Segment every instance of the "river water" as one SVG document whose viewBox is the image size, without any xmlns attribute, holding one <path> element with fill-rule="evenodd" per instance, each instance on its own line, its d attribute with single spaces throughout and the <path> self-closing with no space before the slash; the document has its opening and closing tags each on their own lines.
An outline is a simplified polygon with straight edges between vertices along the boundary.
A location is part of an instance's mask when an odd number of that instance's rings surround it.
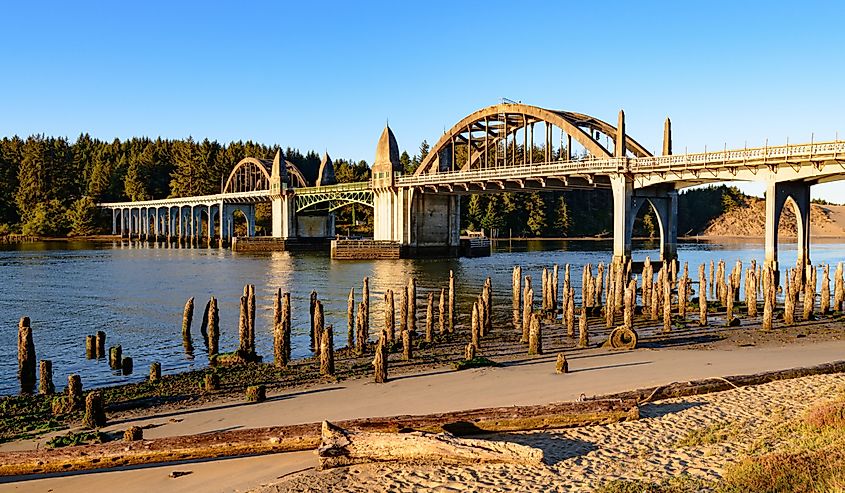
<svg viewBox="0 0 845 493">
<path fill-rule="evenodd" d="M 578 292 L 581 266 L 610 260 L 610 241 L 497 241 L 491 257 L 432 260 L 333 261 L 325 254 L 292 254 L 281 252 L 262 254 L 233 253 L 229 250 L 85 242 L 33 243 L 4 247 L 0 252 L 0 348 L 4 348 L 0 364 L 0 395 L 18 392 L 16 357 L 17 322 L 22 315 L 31 317 L 38 359 L 52 359 L 56 386 L 63 390 L 68 373 L 80 373 L 85 388 L 144 380 L 150 362 L 159 361 L 165 374 L 205 367 L 208 363 L 199 329 L 204 304 L 212 294 L 220 300 L 221 352 L 236 349 L 239 298 L 245 283 L 257 285 L 256 345 L 258 353 L 272 358 L 272 296 L 276 288 L 291 292 L 293 320 L 293 357 L 308 355 L 309 293 L 316 289 L 325 309 L 326 323 L 335 325 L 336 348 L 345 345 L 347 296 L 353 286 L 359 302 L 361 279 L 370 277 L 372 329 L 381 328 L 383 291 L 402 287 L 411 276 L 417 277 L 420 312 L 424 316 L 427 291 L 448 286 L 449 269 L 455 271 L 458 313 L 462 316 L 478 293 L 485 277 L 491 276 L 494 288 L 495 321 L 510 321 L 510 295 L 512 267 L 518 264 L 539 283 L 543 266 L 572 264 L 572 282 Z M 749 241 L 742 243 L 682 243 L 679 247 L 679 260 L 689 262 L 691 275 L 697 276 L 697 264 L 723 259 L 730 265 L 738 259 L 763 261 L 762 242 Z M 121 344 L 124 356 L 132 356 L 136 373 L 126 377 L 110 370 L 106 361 L 85 360 L 85 336 L 100 330 L 107 332 L 106 346 Z M 195 296 L 194 355 L 186 354 L 181 341 L 181 316 L 186 299 Z M 816 263 L 831 263 L 845 260 L 845 243 L 814 243 L 811 258 Z M 657 245 L 652 243 L 635 244 L 634 259 L 657 258 Z M 781 265 L 795 265 L 795 244 L 781 244 Z"/>
</svg>

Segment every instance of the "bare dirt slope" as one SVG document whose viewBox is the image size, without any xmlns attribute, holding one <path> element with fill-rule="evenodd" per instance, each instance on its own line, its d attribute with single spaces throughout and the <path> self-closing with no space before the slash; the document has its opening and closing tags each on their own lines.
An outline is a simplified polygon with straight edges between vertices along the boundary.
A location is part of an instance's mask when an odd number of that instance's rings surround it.
<svg viewBox="0 0 845 493">
<path fill-rule="evenodd" d="M 765 200 L 754 197 L 746 197 L 744 203 L 726 212 L 712 220 L 701 236 L 727 236 L 760 237 L 764 236 L 765 230 Z M 812 204 L 810 221 L 811 227 L 811 235 L 815 237 L 845 237 L 845 206 Z M 786 206 L 779 224 L 779 236 L 785 239 L 791 238 L 797 235 L 796 218 L 793 206 Z"/>
</svg>

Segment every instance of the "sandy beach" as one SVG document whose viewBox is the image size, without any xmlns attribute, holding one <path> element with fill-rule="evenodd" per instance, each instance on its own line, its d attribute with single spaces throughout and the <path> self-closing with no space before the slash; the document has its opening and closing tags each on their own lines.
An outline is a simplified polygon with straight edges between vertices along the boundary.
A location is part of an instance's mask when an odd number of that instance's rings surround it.
<svg viewBox="0 0 845 493">
<path fill-rule="evenodd" d="M 0 491 L 97 491 L 99 486 L 119 481 L 123 492 L 149 491 L 152 486 L 163 491 L 248 491 L 268 485 L 269 491 L 333 490 L 390 491 L 436 488 L 446 491 L 518 491 L 541 484 L 552 491 L 583 491 L 604 478 L 685 473 L 709 478 L 717 477 L 727 455 L 710 451 L 680 451 L 668 446 L 689 430 L 722 420 L 742 420 L 759 424 L 776 409 L 789 408 L 796 412 L 845 382 L 841 374 L 798 379 L 720 393 L 661 402 L 643 407 L 641 421 L 550 432 L 514 434 L 500 438 L 541 447 L 551 461 L 548 468 L 516 473 L 511 466 L 486 466 L 474 469 L 368 465 L 321 473 L 311 472 L 317 461 L 312 451 L 258 457 L 163 465 L 127 470 L 68 475 L 0 484 Z M 219 403 L 178 411 L 151 414 L 112 422 L 106 430 L 123 430 L 130 425 L 147 426 L 145 438 L 204 433 L 214 431 L 373 416 L 441 412 L 489 406 L 537 404 L 569 400 L 680 381 L 814 365 L 841 359 L 845 351 L 845 340 L 712 349 L 643 349 L 615 352 L 593 348 L 570 358 L 570 375 L 554 374 L 554 356 L 523 357 L 498 368 L 483 368 L 456 372 L 446 367 L 401 376 L 379 386 L 364 378 L 270 394 L 268 401 L 259 404 Z M 7 443 L 0 450 L 30 449 L 42 446 L 47 437 L 36 440 Z M 187 476 L 169 478 L 172 471 L 192 471 Z"/>
</svg>

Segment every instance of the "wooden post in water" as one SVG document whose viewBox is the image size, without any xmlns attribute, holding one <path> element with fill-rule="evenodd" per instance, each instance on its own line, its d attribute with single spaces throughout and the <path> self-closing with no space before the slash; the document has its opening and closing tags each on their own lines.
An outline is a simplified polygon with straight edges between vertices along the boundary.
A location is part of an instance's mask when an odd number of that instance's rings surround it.
<svg viewBox="0 0 845 493">
<path fill-rule="evenodd" d="M 347 301 L 347 348 L 355 348 L 355 306 L 354 287 L 350 289 Z M 388 293 L 386 291 L 385 296 L 385 302 L 387 299 Z"/>
<path fill-rule="evenodd" d="M 448 330 L 450 334 L 454 331 L 455 309 L 455 282 L 454 275 L 452 270 L 450 270 L 449 276 L 448 315 Z"/>
<path fill-rule="evenodd" d="M 36 357 L 32 331 L 29 317 L 22 317 L 19 322 L 18 331 L 18 374 L 20 385 L 21 394 L 30 394 L 34 393 L 36 381 Z"/>
<path fill-rule="evenodd" d="M 109 365 L 112 370 L 120 370 L 122 363 L 122 347 L 119 345 L 109 348 Z"/>
<path fill-rule="evenodd" d="M 322 334 L 325 328 L 324 312 L 322 302 L 317 299 L 315 306 L 315 311 L 314 322 L 315 332 L 314 336 L 316 340 L 320 341 L 316 349 L 315 356 L 320 356 L 320 353 L 322 345 Z M 366 332 L 366 309 L 364 313 L 365 330 Z"/>
<path fill-rule="evenodd" d="M 92 335 L 86 335 L 86 345 L 85 343 L 86 350 L 86 359 L 96 359 L 96 336 Z"/>
<path fill-rule="evenodd" d="M 385 296 L 385 326 L 387 341 L 392 344 L 395 339 L 395 314 L 394 293 L 392 289 L 387 289 Z"/>
<path fill-rule="evenodd" d="M 200 331 L 203 338 L 207 346 L 208 343 L 208 325 L 209 321 L 210 299 L 206 304 L 203 311 L 203 315 L 201 321 Z"/>
<path fill-rule="evenodd" d="M 407 361 L 411 360 L 413 357 L 413 339 L 414 333 L 410 328 L 402 331 L 403 353 L 403 359 Z"/>
<path fill-rule="evenodd" d="M 445 289 L 441 287 L 440 292 L 438 310 L 438 331 L 440 335 L 444 335 L 446 331 L 446 312 Z"/>
<path fill-rule="evenodd" d="M 734 292 L 735 290 L 733 282 L 729 282 L 727 286 L 726 295 L 726 326 L 733 326 L 734 322 L 733 309 L 734 311 L 734 302 L 735 296 Z"/>
<path fill-rule="evenodd" d="M 400 301 L 400 310 L 399 337 L 401 337 L 401 333 L 407 329 L 408 325 L 408 290 L 407 286 L 402 286 L 402 295 Z"/>
<path fill-rule="evenodd" d="M 558 353 L 556 363 L 556 373 L 561 374 L 568 373 L 568 363 L 565 357 L 565 353 Z"/>
<path fill-rule="evenodd" d="M 248 288 L 247 306 L 248 308 L 248 341 L 250 354 L 255 355 L 255 327 L 256 307 L 255 286 L 249 283 Z"/>
<path fill-rule="evenodd" d="M 628 287 L 626 289 L 623 296 L 623 324 L 626 329 L 633 330 L 634 298 L 636 295 L 636 281 L 632 280 Z"/>
<path fill-rule="evenodd" d="M 523 299 L 523 308 L 522 331 L 522 337 L 520 342 L 524 343 L 528 343 L 528 334 L 530 327 L 530 318 L 533 311 L 533 296 L 534 294 L 533 289 L 528 282 L 531 278 L 527 276 L 526 281 L 525 291 Z"/>
<path fill-rule="evenodd" d="M 709 288 L 709 298 L 715 298 L 714 287 L 714 260 L 711 259 L 709 267 L 709 280 L 708 284 Z"/>
<path fill-rule="evenodd" d="M 40 363 L 39 393 L 42 395 L 50 395 L 55 393 L 55 387 L 53 381 L 52 363 L 51 360 L 41 360 Z"/>
<path fill-rule="evenodd" d="M 96 356 L 99 360 L 99 358 L 105 358 L 106 354 L 105 348 L 106 334 L 104 331 L 98 331 L 96 335 Z"/>
<path fill-rule="evenodd" d="M 644 316 L 650 308 L 653 301 L 652 299 L 653 267 L 649 257 L 647 256 L 645 260 L 642 275 L 642 287 L 643 309 Z"/>
<path fill-rule="evenodd" d="M 766 266 L 764 273 L 763 283 L 764 289 L 764 304 L 762 326 L 762 330 L 771 330 L 773 322 L 774 296 L 774 290 L 772 290 L 773 282 L 773 274 L 770 267 Z M 756 298 L 757 294 L 756 289 L 753 296 L 755 305 L 756 305 Z"/>
<path fill-rule="evenodd" d="M 575 324 L 574 293 L 574 287 L 569 287 L 568 301 L 566 315 L 567 336 L 573 339 L 575 334 L 574 329 Z"/>
<path fill-rule="evenodd" d="M 82 385 L 80 376 L 77 374 L 72 374 L 68 376 L 68 382 L 66 390 L 69 406 L 69 411 L 77 411 L 83 409 L 84 401 L 82 390 Z"/>
<path fill-rule="evenodd" d="M 374 367 L 374 379 L 376 383 L 385 383 L 387 380 L 388 358 L 389 355 L 388 350 L 388 334 L 383 330 L 376 346 L 375 357 L 372 363 Z"/>
<path fill-rule="evenodd" d="M 193 316 L 194 306 L 194 298 L 192 297 L 187 300 L 187 301 L 184 307 L 183 315 L 182 328 L 182 333 L 183 341 L 191 341 L 191 328 Z"/>
<path fill-rule="evenodd" d="M 292 316 L 291 311 L 290 292 L 283 293 L 282 306 L 282 318 L 284 347 L 287 361 L 290 361 L 291 357 L 291 334 Z"/>
<path fill-rule="evenodd" d="M 806 281 L 804 285 L 803 316 L 802 320 L 807 321 L 813 319 L 813 314 L 815 291 L 814 275 L 815 267 L 809 264 L 806 268 L 806 273 L 805 277 Z"/>
<path fill-rule="evenodd" d="M 480 337 L 479 330 L 480 332 L 479 309 L 478 302 L 474 302 L 471 313 L 471 322 L 470 326 L 471 330 L 471 343 L 476 349 L 480 348 Z"/>
<path fill-rule="evenodd" d="M 758 312 L 757 307 L 757 291 L 756 268 L 752 267 L 747 270 L 746 275 L 745 290 L 746 288 L 746 301 L 747 315 L 750 317 L 756 317 Z"/>
<path fill-rule="evenodd" d="M 408 283 L 408 329 L 416 335 L 416 317 L 417 313 L 416 294 L 416 280 L 413 276 Z"/>
<path fill-rule="evenodd" d="M 830 270 L 829 265 L 825 264 L 823 268 L 823 276 L 821 285 L 820 300 L 820 312 L 822 315 L 826 315 L 830 313 L 830 278 L 829 280 Z"/>
<path fill-rule="evenodd" d="M 483 293 L 485 303 L 484 326 L 483 334 L 488 336 L 492 331 L 492 306 L 493 300 L 492 285 L 492 281 L 490 277 L 487 276 Z"/>
<path fill-rule="evenodd" d="M 287 354 L 285 348 L 285 338 L 284 321 L 282 305 L 282 295 L 280 287 L 276 292 L 274 298 L 274 314 L 273 337 L 273 344 L 274 364 L 278 367 L 283 367 L 287 366 Z"/>
<path fill-rule="evenodd" d="M 430 291 L 428 294 L 426 312 L 425 340 L 425 341 L 429 343 L 433 342 L 433 319 L 434 315 L 433 308 L 433 301 L 434 293 Z"/>
<path fill-rule="evenodd" d="M 579 322 L 579 338 L 578 347 L 584 348 L 589 346 L 588 322 L 587 309 L 582 300 L 582 304 L 580 317 Z"/>
<path fill-rule="evenodd" d="M 239 347 L 239 352 L 246 354 L 249 354 L 249 344 L 248 339 L 249 335 L 248 320 L 248 303 L 246 295 L 245 296 L 240 297 L 239 320 L 238 321 Z"/>
<path fill-rule="evenodd" d="M 127 356 L 123 356 L 121 363 L 121 370 L 123 375 L 128 375 L 132 374 L 133 370 L 133 359 Z"/>
<path fill-rule="evenodd" d="M 834 305 L 833 309 L 836 311 L 842 311 L 845 304 L 845 279 L 843 279 L 844 272 L 843 269 L 843 263 L 839 262 L 837 265 L 834 276 Z"/>
<path fill-rule="evenodd" d="M 699 269 L 699 326 L 705 326 L 708 324 L 707 317 L 707 284 L 705 274 L 705 264 L 700 264 Z"/>
<path fill-rule="evenodd" d="M 335 372 L 334 358 L 333 331 L 332 325 L 330 325 L 321 331 L 320 364 L 320 374 L 323 376 L 334 376 Z"/>
<path fill-rule="evenodd" d="M 365 310 L 363 318 L 364 322 L 364 328 L 366 333 L 369 334 L 370 328 L 370 299 L 369 278 L 365 276 L 362 281 L 362 301 L 364 304 Z"/>
<path fill-rule="evenodd" d="M 672 299 L 671 282 L 671 275 L 664 267 L 663 286 L 663 297 L 662 301 L 663 309 L 663 332 L 671 332 Z"/>
<path fill-rule="evenodd" d="M 795 309 L 794 304 L 795 296 L 792 285 L 790 273 L 788 268 L 784 277 L 784 325 L 790 326 L 794 324 L 794 311 Z"/>
<path fill-rule="evenodd" d="M 159 362 L 153 362 L 150 366 L 149 373 L 149 377 L 148 379 L 150 383 L 156 383 L 160 382 L 161 378 L 161 366 Z"/>
<path fill-rule="evenodd" d="M 466 361 L 469 361 L 475 359 L 476 355 L 476 349 L 472 342 L 470 342 L 466 345 L 465 350 L 465 352 L 464 357 Z"/>
<path fill-rule="evenodd" d="M 543 353 L 542 346 L 542 332 L 540 314 L 534 313 L 531 318 L 531 324 L 529 334 L 528 355 L 539 355 Z"/>
<path fill-rule="evenodd" d="M 85 400 L 85 412 L 83 420 L 83 423 L 86 428 L 93 429 L 99 428 L 105 426 L 107 422 L 102 400 L 101 395 L 99 392 L 94 391 L 89 393 Z"/>
<path fill-rule="evenodd" d="M 364 319 L 364 311 L 363 302 L 360 302 L 358 308 L 358 312 L 356 316 L 356 327 L 357 331 L 356 338 L 356 352 L 359 356 L 365 354 L 366 350 L 366 345 L 368 341 L 368 335 L 365 330 Z"/>
<path fill-rule="evenodd" d="M 210 356 L 218 354 L 219 350 L 219 311 L 216 298 L 212 296 L 209 302 L 209 345 L 208 347 Z"/>
<path fill-rule="evenodd" d="M 311 346 L 312 352 L 316 352 L 319 341 L 315 339 L 315 332 L 314 317 L 316 306 L 317 299 L 317 295 L 316 291 L 312 290 L 310 294 L 309 305 L 310 327 L 310 336 Z"/>
<path fill-rule="evenodd" d="M 522 291 L 521 282 L 521 267 L 516 265 L 513 269 L 512 278 L 512 314 L 513 316 L 512 321 L 514 330 L 518 332 L 522 330 L 520 326 L 522 305 L 521 300 Z"/>
</svg>

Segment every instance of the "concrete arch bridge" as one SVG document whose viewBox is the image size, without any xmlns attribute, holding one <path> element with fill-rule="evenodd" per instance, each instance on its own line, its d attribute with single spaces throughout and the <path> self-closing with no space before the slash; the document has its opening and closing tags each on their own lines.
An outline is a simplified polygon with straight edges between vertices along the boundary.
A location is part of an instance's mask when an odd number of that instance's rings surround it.
<svg viewBox="0 0 845 493">
<path fill-rule="evenodd" d="M 442 134 L 413 175 L 404 174 L 395 137 L 390 127 L 385 127 L 378 142 L 370 182 L 338 185 L 327 155 L 313 180 L 278 155 L 272 163 L 247 158 L 236 165 L 219 195 L 158 201 L 100 204 L 114 211 L 114 229 L 125 235 L 171 234 L 198 237 L 196 207 L 210 218 L 218 215 L 222 240 L 232 238 L 231 215 L 243 210 L 254 235 L 254 213 L 249 204 L 268 202 L 272 203 L 273 237 L 284 239 L 334 236 L 331 210 L 351 202 L 374 207 L 374 241 L 380 245 L 394 245 L 404 256 L 457 255 L 460 244 L 460 195 L 509 191 L 593 189 L 612 189 L 614 204 L 614 260 L 620 262 L 630 259 L 633 222 L 639 210 L 646 204 L 655 210 L 661 234 L 661 258 L 665 260 L 677 257 L 677 190 L 696 185 L 729 181 L 758 181 L 766 183 L 766 262 L 777 268 L 777 225 L 784 206 L 792 206 L 798 219 L 799 261 L 809 263 L 810 186 L 845 177 L 845 141 L 814 142 L 676 155 L 672 150 L 671 121 L 664 122 L 662 151 L 655 155 L 626 133 L 624 112 L 620 111 L 615 125 L 585 114 L 510 103 L 491 106 L 471 113 Z M 164 210 L 169 227 L 155 229 L 159 215 Z"/>
</svg>

